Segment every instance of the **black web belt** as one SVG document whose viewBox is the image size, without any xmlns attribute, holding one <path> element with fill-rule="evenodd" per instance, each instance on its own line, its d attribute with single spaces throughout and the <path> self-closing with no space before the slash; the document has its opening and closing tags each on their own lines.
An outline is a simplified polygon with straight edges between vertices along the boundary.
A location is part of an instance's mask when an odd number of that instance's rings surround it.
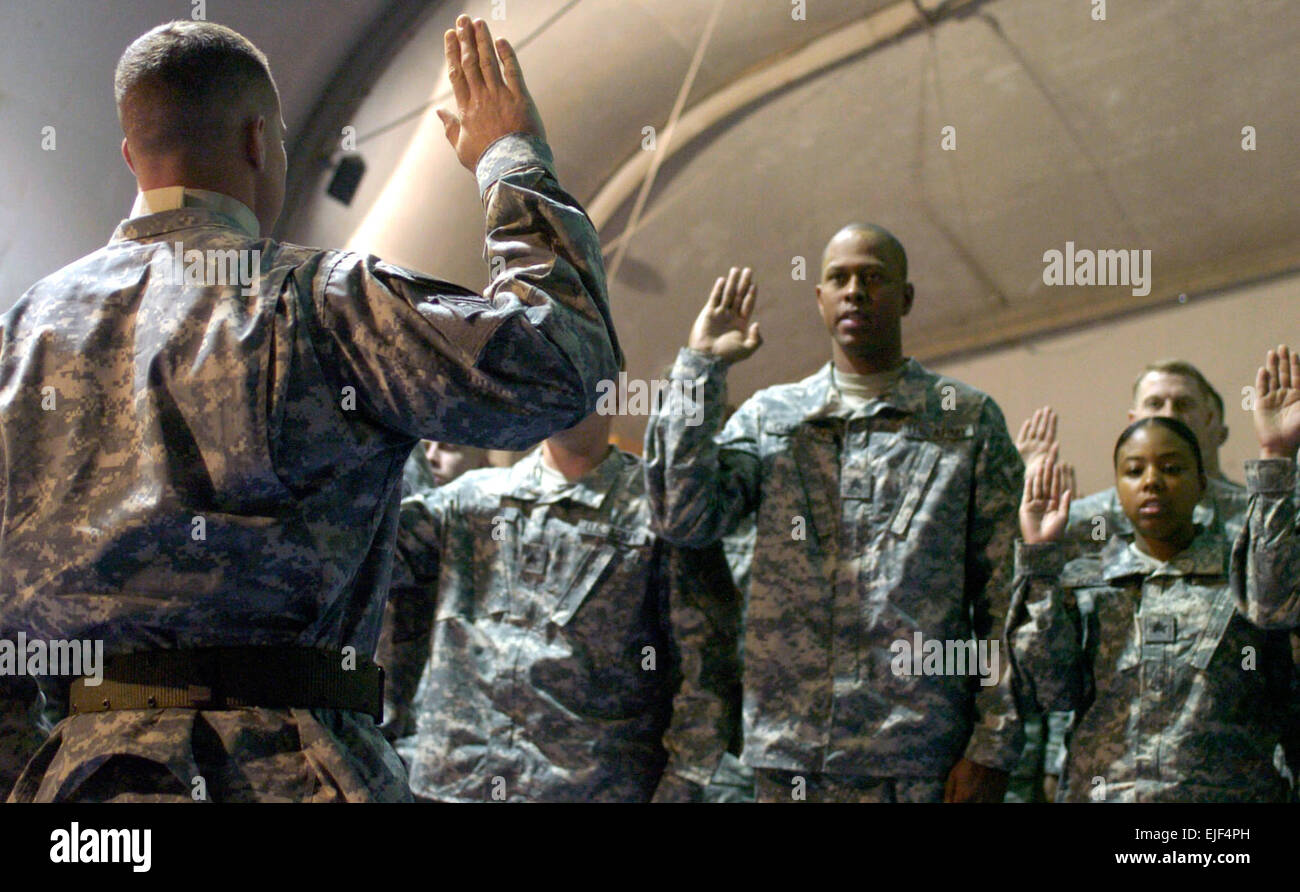
<svg viewBox="0 0 1300 892">
<path fill-rule="evenodd" d="M 383 669 L 362 656 L 348 657 L 349 668 L 344 668 L 345 657 L 341 651 L 294 647 L 248 646 L 136 652 L 105 658 L 101 683 L 91 687 L 84 676 L 71 683 L 69 703 L 72 715 L 126 709 L 178 708 L 218 710 L 246 707 L 283 708 L 327 708 L 369 713 L 378 725 L 382 721 Z"/>
</svg>

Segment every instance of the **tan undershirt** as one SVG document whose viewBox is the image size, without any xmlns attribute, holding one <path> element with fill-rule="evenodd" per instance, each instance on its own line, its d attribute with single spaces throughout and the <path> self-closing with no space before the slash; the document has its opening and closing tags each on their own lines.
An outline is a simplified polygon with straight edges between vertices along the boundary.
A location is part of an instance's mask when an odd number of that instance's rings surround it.
<svg viewBox="0 0 1300 892">
<path fill-rule="evenodd" d="M 879 373 L 859 374 L 840 371 L 832 366 L 833 383 L 840 393 L 842 404 L 851 411 L 855 411 L 871 400 L 877 398 L 892 387 L 902 376 L 906 364 L 905 361 L 894 369 Z"/>
</svg>

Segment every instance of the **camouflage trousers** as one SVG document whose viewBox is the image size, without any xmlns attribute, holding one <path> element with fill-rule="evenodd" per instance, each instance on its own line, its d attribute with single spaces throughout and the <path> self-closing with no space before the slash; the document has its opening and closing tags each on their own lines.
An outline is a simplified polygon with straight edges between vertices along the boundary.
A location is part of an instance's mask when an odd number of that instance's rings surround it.
<svg viewBox="0 0 1300 892">
<path fill-rule="evenodd" d="M 943 801 L 946 778 L 902 777 L 882 777 L 839 775 L 769 769 L 756 769 L 755 774 L 757 802 L 789 802 L 794 801 L 872 803 L 929 802 L 939 803 Z"/>
<path fill-rule="evenodd" d="M 6 797 L 32 755 L 37 751 L 46 735 L 39 722 L 39 711 L 43 700 L 35 683 L 29 678 L 0 675 L 0 802 Z"/>
</svg>

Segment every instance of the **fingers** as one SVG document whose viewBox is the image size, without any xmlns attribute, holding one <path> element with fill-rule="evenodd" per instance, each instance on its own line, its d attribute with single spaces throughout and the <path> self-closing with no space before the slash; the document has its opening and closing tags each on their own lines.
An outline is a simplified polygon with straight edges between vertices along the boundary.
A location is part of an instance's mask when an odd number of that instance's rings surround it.
<svg viewBox="0 0 1300 892">
<path fill-rule="evenodd" d="M 1277 370 L 1277 384 L 1280 389 L 1289 389 L 1294 386 L 1300 386 L 1300 376 L 1293 376 L 1292 371 L 1294 358 L 1286 345 L 1279 345 L 1276 352 L 1278 361 Z"/>
<path fill-rule="evenodd" d="M 1060 510 L 1068 516 L 1068 511 L 1077 486 L 1074 466 L 1064 463 L 1061 467 L 1061 479 Z"/>
<path fill-rule="evenodd" d="M 753 281 L 753 270 L 746 266 L 741 272 L 737 287 L 736 309 L 740 317 L 747 318 L 752 312 L 756 291 L 756 287 Z"/>
<path fill-rule="evenodd" d="M 1074 494 L 1078 493 L 1078 488 L 1076 471 L 1073 465 L 1065 463 L 1064 467 L 1066 470 L 1066 488 L 1069 493 Z"/>
<path fill-rule="evenodd" d="M 759 327 L 759 323 L 753 322 L 749 327 L 744 344 L 746 348 L 752 352 L 761 347 L 763 341 Z"/>
<path fill-rule="evenodd" d="M 1026 442 L 1029 438 L 1031 427 L 1034 415 L 1023 421 L 1016 438 L 1017 447 Z"/>
<path fill-rule="evenodd" d="M 1042 439 L 1045 424 L 1044 419 L 1044 412 L 1041 408 L 1035 410 L 1030 419 L 1031 425 L 1030 435 L 1034 440 Z"/>
<path fill-rule="evenodd" d="M 499 38 L 496 42 L 496 46 L 501 62 L 501 68 L 505 86 L 513 92 L 519 95 L 527 95 L 527 89 L 520 64 L 516 53 L 512 45 L 504 38 Z"/>
<path fill-rule="evenodd" d="M 1270 393 L 1270 382 L 1267 368 L 1262 366 L 1257 369 L 1255 384 L 1255 388 L 1257 396 L 1256 403 L 1256 409 L 1259 409 L 1261 400 Z"/>
<path fill-rule="evenodd" d="M 1036 410 L 1032 417 L 1034 438 L 1038 440 L 1056 440 L 1057 419 L 1056 413 L 1049 405 Z"/>
<path fill-rule="evenodd" d="M 448 76 L 458 108 L 463 108 L 468 103 L 470 95 L 469 87 L 460 63 L 460 43 L 455 30 L 447 30 L 444 35 L 445 54 L 448 68 Z"/>
<path fill-rule="evenodd" d="M 757 286 L 751 282 L 745 291 L 740 306 L 740 315 L 744 318 L 751 317 L 756 300 Z"/>
<path fill-rule="evenodd" d="M 725 284 L 725 279 L 719 276 L 716 280 L 706 303 L 706 309 L 713 315 L 719 315 L 722 311 L 722 297 Z"/>
<path fill-rule="evenodd" d="M 477 19 L 473 24 L 476 51 L 479 61 L 481 73 L 486 87 L 490 90 L 497 90 L 504 86 L 491 34 L 487 24 L 483 19 Z"/>
<path fill-rule="evenodd" d="M 462 15 L 456 21 L 461 66 L 471 94 L 485 89 L 482 70 L 479 59 L 474 25 L 468 16 Z"/>
<path fill-rule="evenodd" d="M 1267 377 L 1265 389 L 1261 389 L 1260 396 L 1263 396 L 1278 388 L 1279 373 L 1278 366 L 1278 357 L 1277 352 L 1271 349 L 1266 353 L 1265 364 L 1263 369 Z"/>
<path fill-rule="evenodd" d="M 734 311 L 736 294 L 736 287 L 740 272 L 739 268 L 731 267 L 727 276 L 722 298 L 721 309 L 724 311 Z"/>
</svg>

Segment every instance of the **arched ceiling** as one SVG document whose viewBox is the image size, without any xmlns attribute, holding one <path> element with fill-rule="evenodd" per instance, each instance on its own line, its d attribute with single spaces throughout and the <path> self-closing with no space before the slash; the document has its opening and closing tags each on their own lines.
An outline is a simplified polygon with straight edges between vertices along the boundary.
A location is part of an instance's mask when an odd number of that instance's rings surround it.
<svg viewBox="0 0 1300 892">
<path fill-rule="evenodd" d="M 850 0 L 808 0 L 806 21 L 791 19 L 791 2 L 724 0 L 668 151 L 662 149 L 664 128 L 718 0 L 555 0 L 509 3 L 496 31 L 520 43 L 525 74 L 546 120 L 562 183 L 593 211 L 611 265 L 626 240 L 610 292 L 632 375 L 653 376 L 671 361 L 714 277 L 732 264 L 756 267 L 767 352 L 731 373 L 733 400 L 771 382 L 802 377 L 826 359 L 826 335 L 813 311 L 812 287 L 824 241 L 844 221 L 870 219 L 895 230 L 908 249 L 918 301 L 903 330 L 907 352 L 932 362 L 1265 277 L 1300 265 L 1299 169 L 1292 156 L 1300 131 L 1293 96 L 1300 7 L 1280 0 L 1158 0 L 1110 5 L 1104 22 L 1090 18 L 1091 3 L 1050 4 L 1035 0 L 933 3 Z M 323 196 L 327 169 L 290 229 L 313 243 L 343 243 L 448 277 L 482 285 L 481 218 L 471 177 L 456 165 L 431 108 L 359 144 L 368 171 L 351 209 Z M 446 101 L 440 37 L 460 7 L 445 6 L 407 44 L 354 116 L 362 137 L 427 104 Z M 1045 286 L 1044 252 L 1076 248 L 1150 251 L 1149 294 L 1141 287 Z M 626 227 L 643 177 L 657 163 L 656 179 L 634 231 Z M 659 136 L 658 160 L 642 147 L 647 125 Z M 1242 127 L 1254 127 L 1258 148 L 1244 151 Z M 492 21 L 491 1 L 464 5 Z M 955 150 L 942 147 L 944 127 L 954 127 Z M 633 438 L 641 425 L 624 419 Z"/>
<path fill-rule="evenodd" d="M 277 233 L 293 242 L 359 248 L 467 285 L 485 284 L 481 214 L 472 177 L 458 166 L 430 106 L 447 98 L 440 34 L 461 10 L 483 17 L 516 44 L 551 137 L 562 184 L 593 211 L 611 264 L 622 248 L 610 296 L 633 376 L 651 377 L 672 359 L 714 277 L 733 263 L 756 267 L 767 348 L 730 375 L 733 400 L 760 386 L 805 375 L 826 358 L 826 335 L 813 311 L 812 285 L 822 244 L 841 223 L 862 218 L 888 225 L 907 245 L 918 301 L 904 328 L 906 351 L 930 362 L 1176 301 L 1300 267 L 1295 48 L 1300 42 L 1300 5 L 1290 0 L 1110 0 L 1105 21 L 1092 20 L 1093 0 L 806 0 L 801 21 L 787 0 L 692 0 L 349 0 L 225 1 L 207 4 L 207 16 L 244 32 L 268 53 L 281 88 L 292 149 L 291 201 Z M 7 53 L 0 55 L 0 205 L 10 212 L 0 230 L 0 303 L 7 307 L 34 280 L 104 242 L 129 205 L 134 186 L 119 157 L 111 94 L 112 65 L 129 40 L 161 20 L 189 15 L 191 4 L 160 0 L 89 4 L 74 0 L 15 0 L 0 7 Z M 1081 248 L 1151 251 L 1150 289 L 1045 286 L 1043 254 L 1069 242 Z M 347 126 L 368 169 L 347 208 L 324 194 Z M 697 51 L 701 60 L 670 141 L 664 130 Z M 654 184 L 633 230 L 627 224 L 647 171 L 656 164 Z M 59 126 L 59 151 L 41 152 L 38 133 L 46 122 Z M 645 127 L 655 127 L 657 156 L 643 149 Z M 1256 150 L 1243 150 L 1242 127 L 1254 128 Z M 634 440 L 644 419 L 619 419 Z M 954 127 L 955 150 L 941 146 L 944 127 Z M 801 257 L 808 277 L 794 278 Z"/>
</svg>

